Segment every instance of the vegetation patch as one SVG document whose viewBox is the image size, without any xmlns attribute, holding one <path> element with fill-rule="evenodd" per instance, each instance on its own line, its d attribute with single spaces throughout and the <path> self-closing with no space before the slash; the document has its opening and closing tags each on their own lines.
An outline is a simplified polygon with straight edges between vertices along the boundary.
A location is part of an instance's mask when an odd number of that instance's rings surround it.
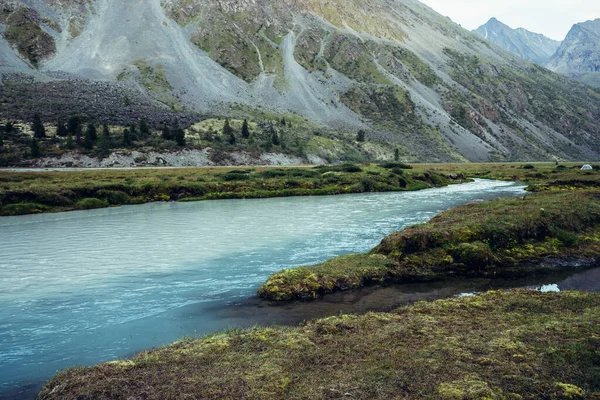
<svg viewBox="0 0 600 400">
<path fill-rule="evenodd" d="M 103 200 L 95 198 L 84 198 L 76 203 L 76 208 L 82 210 L 94 209 L 107 207 L 109 203 L 105 200 Z"/>
<path fill-rule="evenodd" d="M 40 400 L 73 398 L 84 399 L 129 399 L 209 398 L 312 399 L 336 398 L 477 399 L 487 398 L 508 399 L 536 398 L 557 399 L 595 398 L 600 395 L 600 324 L 600 295 L 573 292 L 546 293 L 517 290 L 509 292 L 495 291 L 477 296 L 419 303 L 386 313 L 370 313 L 361 316 L 343 315 L 316 320 L 297 327 L 281 327 L 234 330 L 197 339 L 185 339 L 166 347 L 143 352 L 131 359 L 102 364 L 89 368 L 75 368 L 60 373 L 46 385 L 38 396 Z"/>
<path fill-rule="evenodd" d="M 260 198 L 294 196 L 347 194 L 352 193 L 415 190 L 463 182 L 462 178 L 450 179 L 439 173 L 415 171 L 401 176 L 376 165 L 346 163 L 332 166 L 280 168 L 222 168 L 113 170 L 42 172 L 16 172 L 0 171 L 0 215 L 14 215 L 19 209 L 18 214 L 65 211 L 85 208 L 93 201 L 93 208 L 106 207 L 110 205 L 137 204 L 155 201 L 185 201 L 242 198 Z M 17 204 L 34 203 L 44 207 L 22 207 Z"/>
<path fill-rule="evenodd" d="M 437 280 L 452 276 L 487 277 L 511 277 L 524 275 L 544 268 L 544 261 L 557 260 L 556 264 L 566 268 L 572 265 L 593 265 L 600 256 L 600 243 L 595 239 L 600 231 L 600 192 L 590 191 L 572 192 L 544 192 L 522 198 L 502 199 L 460 206 L 442 213 L 425 224 L 414 226 L 388 236 L 368 255 L 360 255 L 340 258 L 318 265 L 275 273 L 257 292 L 261 297 L 277 300 L 317 298 L 327 293 L 359 287 L 372 282 L 417 282 Z M 377 260 L 377 268 L 373 268 L 372 260 Z"/>
</svg>

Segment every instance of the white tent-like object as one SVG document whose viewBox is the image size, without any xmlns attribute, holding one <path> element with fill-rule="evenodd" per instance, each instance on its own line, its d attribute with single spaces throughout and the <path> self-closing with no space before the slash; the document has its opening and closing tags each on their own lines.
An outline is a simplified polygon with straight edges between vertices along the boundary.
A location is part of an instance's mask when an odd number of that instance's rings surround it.
<svg viewBox="0 0 600 400">
<path fill-rule="evenodd" d="M 581 170 L 586 171 L 593 170 L 593 167 L 591 165 L 587 164 L 582 166 Z"/>
</svg>

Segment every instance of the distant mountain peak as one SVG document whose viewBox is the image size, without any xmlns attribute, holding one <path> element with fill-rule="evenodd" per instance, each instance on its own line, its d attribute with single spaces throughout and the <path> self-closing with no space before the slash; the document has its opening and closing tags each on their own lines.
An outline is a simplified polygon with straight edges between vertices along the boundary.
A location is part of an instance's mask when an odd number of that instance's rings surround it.
<svg viewBox="0 0 600 400">
<path fill-rule="evenodd" d="M 487 23 L 472 32 L 482 37 L 527 60 L 541 65 L 548 61 L 555 52 L 561 43 L 551 39 L 541 34 L 535 33 L 522 28 L 514 29 L 503 23 L 493 16 Z"/>
<path fill-rule="evenodd" d="M 551 59 L 544 65 L 550 70 L 564 74 L 599 88 L 600 84 L 600 19 L 596 19 L 573 25 L 563 42 Z"/>
</svg>

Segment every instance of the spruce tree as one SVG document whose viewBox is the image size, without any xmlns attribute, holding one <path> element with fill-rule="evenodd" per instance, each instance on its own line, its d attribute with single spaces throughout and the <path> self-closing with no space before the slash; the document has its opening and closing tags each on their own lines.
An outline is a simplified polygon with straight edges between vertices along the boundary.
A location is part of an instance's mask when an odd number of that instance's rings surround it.
<svg viewBox="0 0 600 400">
<path fill-rule="evenodd" d="M 35 114 L 33 120 L 33 122 L 32 129 L 34 133 L 34 137 L 39 139 L 47 137 L 46 136 L 45 128 L 42 122 L 39 114 Z"/>
<path fill-rule="evenodd" d="M 131 136 L 131 140 L 132 142 L 137 139 L 137 134 L 138 134 L 136 125 L 135 124 L 131 124 L 129 129 Z"/>
<path fill-rule="evenodd" d="M 31 157 L 36 158 L 37 158 L 41 156 L 41 153 L 39 145 L 38 140 L 34 137 L 31 142 Z"/>
<path fill-rule="evenodd" d="M 67 124 L 67 131 L 73 135 L 77 135 L 78 131 L 80 130 L 81 124 L 81 118 L 78 116 L 72 116 L 68 119 Z"/>
<path fill-rule="evenodd" d="M 68 119 L 67 124 L 67 129 L 68 133 L 75 137 L 75 142 L 78 144 L 82 143 L 81 142 L 81 136 L 82 132 L 81 123 L 81 117 L 77 116 L 72 116 Z"/>
<path fill-rule="evenodd" d="M 182 147 L 186 145 L 185 132 L 183 129 L 179 128 L 176 128 L 174 134 L 174 138 L 178 145 Z"/>
<path fill-rule="evenodd" d="M 92 138 L 92 130 L 90 130 L 89 127 L 86 131 L 82 145 L 85 149 L 90 150 L 92 150 L 94 145 L 94 141 Z"/>
<path fill-rule="evenodd" d="M 68 135 L 68 131 L 67 128 L 64 123 L 63 120 L 58 120 L 57 123 L 57 136 L 60 137 L 65 137 Z"/>
<path fill-rule="evenodd" d="M 96 127 L 93 123 L 89 123 L 91 124 L 88 124 L 86 135 L 87 136 L 89 135 L 90 140 L 93 142 L 97 141 L 98 139 L 97 131 Z"/>
<path fill-rule="evenodd" d="M 236 140 L 235 135 L 231 132 L 227 139 L 227 140 L 230 145 L 234 145 L 236 144 Z"/>
<path fill-rule="evenodd" d="M 399 161 L 400 153 L 398 148 L 396 148 L 394 154 L 394 159 L 397 163 Z"/>
<path fill-rule="evenodd" d="M 245 119 L 242 126 L 241 134 L 244 139 L 248 139 L 250 137 L 250 133 L 248 123 L 246 119 Z"/>
<path fill-rule="evenodd" d="M 72 149 L 74 148 L 74 144 L 73 137 L 71 133 L 69 133 L 68 132 L 66 141 L 65 146 L 66 149 Z"/>
<path fill-rule="evenodd" d="M 149 126 L 145 120 L 143 118 L 141 121 L 140 119 L 139 127 L 141 138 L 147 138 L 150 134 L 150 130 Z"/>
<path fill-rule="evenodd" d="M 110 130 L 109 130 L 107 125 L 105 123 L 103 126 L 103 131 L 98 143 L 98 149 L 100 156 L 106 156 L 110 154 Z"/>
<path fill-rule="evenodd" d="M 226 119 L 224 124 L 222 132 L 224 136 L 229 137 L 229 136 L 233 135 L 233 128 L 231 127 L 229 119 Z"/>
<path fill-rule="evenodd" d="M 12 123 L 11 122 L 7 122 L 5 125 L 4 129 L 5 133 L 12 133 L 14 128 Z"/>
<path fill-rule="evenodd" d="M 104 123 L 103 126 L 103 130 L 102 134 L 105 139 L 110 143 L 111 138 L 111 134 L 110 129 L 106 123 Z"/>
<path fill-rule="evenodd" d="M 123 147 L 128 147 L 132 145 L 132 137 L 130 129 L 126 128 L 123 132 Z"/>
<path fill-rule="evenodd" d="M 280 140 L 278 135 L 277 132 L 273 126 L 271 126 L 271 141 L 273 145 L 277 146 L 280 144 Z"/>
<path fill-rule="evenodd" d="M 171 131 L 167 124 L 164 124 L 161 135 L 163 140 L 167 141 L 172 139 Z"/>
<path fill-rule="evenodd" d="M 281 120 L 281 122 L 280 122 L 282 126 L 286 126 L 286 120 L 284 116 Z"/>
<path fill-rule="evenodd" d="M 364 142 L 366 138 L 366 135 L 364 131 L 363 130 L 359 130 L 357 136 L 356 141 L 359 142 Z"/>
</svg>

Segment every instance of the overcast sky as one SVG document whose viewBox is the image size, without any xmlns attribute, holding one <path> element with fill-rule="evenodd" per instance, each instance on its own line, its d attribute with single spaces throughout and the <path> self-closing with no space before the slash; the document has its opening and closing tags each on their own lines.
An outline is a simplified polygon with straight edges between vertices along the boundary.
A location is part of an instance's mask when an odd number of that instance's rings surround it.
<svg viewBox="0 0 600 400">
<path fill-rule="evenodd" d="M 461 0 L 455 1 L 445 0 L 420 0 L 445 16 L 449 16 L 452 20 L 460 24 L 465 28 L 471 30 L 475 29 L 487 22 L 490 18 L 494 17 L 513 28 L 521 27 L 537 33 L 541 33 L 555 40 L 563 40 L 574 23 L 600 18 L 600 0 Z"/>
</svg>

